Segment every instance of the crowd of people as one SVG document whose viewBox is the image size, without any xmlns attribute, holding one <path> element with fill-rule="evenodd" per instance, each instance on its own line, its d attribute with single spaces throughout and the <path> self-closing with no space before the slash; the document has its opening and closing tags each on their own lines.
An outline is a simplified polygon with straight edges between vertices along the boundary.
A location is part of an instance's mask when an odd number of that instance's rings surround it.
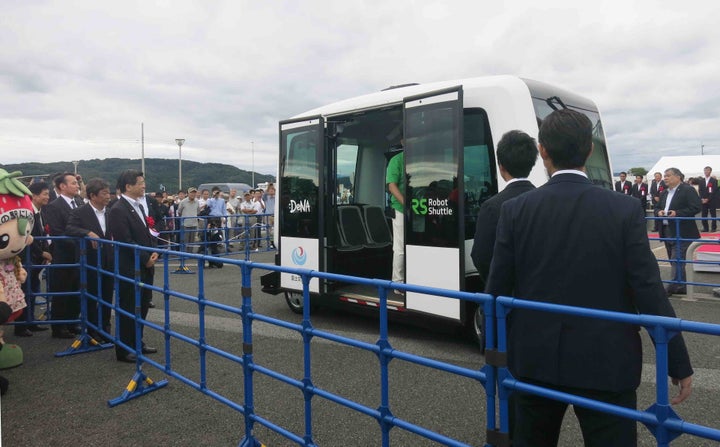
<svg viewBox="0 0 720 447">
<path fill-rule="evenodd" d="M 95 239 L 86 243 L 86 261 L 88 265 L 112 272 L 115 268 L 114 249 L 106 240 L 129 244 L 120 247 L 118 271 L 124 276 L 133 278 L 136 273 L 134 245 L 152 249 L 139 251 L 140 263 L 137 270 L 143 283 L 152 285 L 158 253 L 151 250 L 164 242 L 171 245 L 179 242 L 178 235 L 182 233 L 188 246 L 203 240 L 213 227 L 232 227 L 232 231 L 238 231 L 244 224 L 242 216 L 253 215 L 254 222 L 275 212 L 275 189 L 272 183 L 264 190 L 244 191 L 245 201 L 241 201 L 235 189 L 224 195 L 218 188 L 199 192 L 193 186 L 175 195 L 146 192 L 144 173 L 134 170 L 126 170 L 121 173 L 112 189 L 107 181 L 97 178 L 84 182 L 82 176 L 68 172 L 51 175 L 47 181 L 33 181 L 29 186 L 35 218 L 31 233 L 35 238 L 29 250 L 30 259 L 22 259 L 25 263 L 33 266 L 23 286 L 28 305 L 17 321 L 35 321 L 35 296 L 41 293 L 41 270 L 46 263 L 56 265 L 47 270 L 47 289 L 51 303 L 50 320 L 63 321 L 50 327 L 34 324 L 14 325 L 14 335 L 24 338 L 49 329 L 53 338 L 74 339 L 82 330 L 77 324 L 63 322 L 77 320 L 80 316 L 80 268 L 67 266 L 80 262 L 79 238 L 86 236 Z M 88 321 L 100 330 L 90 328 L 87 333 L 98 342 L 111 342 L 103 333 L 112 334 L 111 314 L 114 291 L 113 276 L 89 268 L 86 284 L 89 294 L 99 298 L 87 300 Z M 119 341 L 132 348 L 139 348 L 144 355 L 157 352 L 156 348 L 148 346 L 141 340 L 136 344 L 134 320 L 121 312 L 119 327 Z M 132 315 L 135 311 L 134 284 L 120 281 L 117 299 L 120 308 Z M 142 288 L 140 304 L 141 317 L 145 318 L 149 308 L 153 307 L 151 290 Z M 136 362 L 135 355 L 118 344 L 116 348 L 117 361 Z M 259 247 L 259 235 L 253 248 Z M 44 236 L 59 237 L 49 241 Z"/>
</svg>

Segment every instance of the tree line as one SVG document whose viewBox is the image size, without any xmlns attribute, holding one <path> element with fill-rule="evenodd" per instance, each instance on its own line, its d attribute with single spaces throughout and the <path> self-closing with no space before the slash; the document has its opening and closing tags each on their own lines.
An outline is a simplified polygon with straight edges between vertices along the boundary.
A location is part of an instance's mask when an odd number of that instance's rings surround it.
<svg viewBox="0 0 720 447">
<path fill-rule="evenodd" d="M 227 182 L 232 183 L 246 183 L 252 185 L 253 175 L 251 171 L 246 171 L 230 165 L 218 163 L 204 163 L 182 160 L 182 175 L 183 189 L 205 183 Z M 147 191 L 161 191 L 163 186 L 171 195 L 178 191 L 178 159 L 145 158 L 145 174 L 147 185 Z M 105 159 L 80 160 L 77 166 L 77 173 L 87 180 L 96 176 L 104 179 L 113 185 L 120 172 L 127 169 L 141 169 L 141 159 L 132 159 L 111 158 Z M 28 184 L 31 178 L 43 179 L 47 176 L 60 172 L 75 172 L 74 162 L 66 161 L 43 163 L 34 162 L 0 165 L 4 169 L 10 172 L 21 171 Z M 275 177 L 271 175 L 256 173 L 254 178 L 256 183 L 269 182 L 275 182 Z"/>
</svg>

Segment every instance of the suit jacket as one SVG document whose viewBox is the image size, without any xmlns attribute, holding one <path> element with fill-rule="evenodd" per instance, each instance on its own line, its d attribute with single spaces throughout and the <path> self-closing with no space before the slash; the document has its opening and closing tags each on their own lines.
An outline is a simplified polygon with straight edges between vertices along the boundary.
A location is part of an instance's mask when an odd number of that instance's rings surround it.
<svg viewBox="0 0 720 447">
<path fill-rule="evenodd" d="M 593 185 L 591 181 L 580 175 L 567 173 L 554 176 L 543 186 L 508 201 L 502 206 L 491 267 L 486 291 L 494 295 L 513 296 L 522 299 L 612 311 L 660 315 L 674 317 L 675 313 L 665 294 L 657 262 L 649 247 L 643 213 L 636 200 Z M 556 385 L 607 391 L 635 390 L 640 382 L 642 363 L 642 349 L 638 326 L 595 319 L 514 308 L 508 319 L 508 362 L 514 376 Z M 685 378 L 693 373 L 683 339 L 679 334 L 670 341 L 669 371 L 672 377 Z"/>
<path fill-rule="evenodd" d="M 47 236 L 45 229 L 45 223 L 42 215 L 42 211 L 34 214 L 34 220 L 33 227 L 30 234 L 35 238 L 30 248 L 30 255 L 32 264 L 39 265 L 44 264 L 45 261 L 42 255 L 43 252 L 50 252 L 50 247 L 48 241 L 43 239 L 43 241 L 37 238 Z M 24 252 L 23 250 L 23 262 L 24 260 Z"/>
<path fill-rule="evenodd" d="M 48 233 L 51 236 L 65 236 L 65 231 L 70 215 L 71 209 L 66 200 L 59 198 L 44 206 L 42 210 L 42 216 L 49 230 Z M 69 264 L 76 263 L 78 259 L 78 254 L 77 243 L 72 240 L 53 240 L 50 246 L 51 252 L 53 259 L 52 264 Z"/>
<path fill-rule="evenodd" d="M 650 193 L 653 198 L 658 197 L 658 199 L 660 195 L 666 188 L 666 186 L 664 180 L 660 180 L 659 182 L 652 180 L 650 188 Z"/>
<path fill-rule="evenodd" d="M 477 216 L 476 229 L 471 255 L 474 265 L 478 271 L 482 280 L 486 281 L 490 267 L 495 243 L 495 237 L 501 206 L 504 202 L 536 188 L 530 181 L 523 180 L 511 183 L 502 191 L 482 204 Z"/>
<path fill-rule="evenodd" d="M 677 217 L 693 217 L 702 210 L 702 206 L 700 198 L 694 187 L 684 183 L 680 183 L 670 203 L 669 210 L 675 210 Z M 679 225 L 681 238 L 694 239 L 700 238 L 700 234 L 698 229 L 697 224 L 694 220 L 681 220 Z M 669 220 L 667 226 L 664 225 L 660 226 L 660 237 L 676 237 L 677 231 L 676 232 L 677 225 L 674 220 Z M 669 192 L 666 188 L 662 193 L 659 200 L 654 207 L 654 213 L 656 217 L 659 211 L 664 210 Z"/>
<path fill-rule="evenodd" d="M 155 247 L 156 243 L 155 238 L 151 235 L 147 226 L 143 223 L 142 218 L 125 198 L 120 198 L 117 202 L 109 211 L 107 215 L 107 226 L 108 232 L 114 241 L 150 247 Z M 118 269 L 123 276 L 134 277 L 134 251 L 132 248 L 120 247 L 119 252 L 119 264 Z M 151 253 L 147 251 L 139 251 L 141 275 L 145 281 L 151 280 L 155 267 L 147 268 L 146 265 L 149 260 Z"/>
<path fill-rule="evenodd" d="M 90 202 L 72 211 L 65 231 L 66 235 L 76 237 L 85 237 L 92 231 L 102 239 L 110 239 L 102 229 L 94 210 Z M 101 263 L 101 267 L 108 270 L 112 269 L 114 258 L 113 247 L 109 244 L 100 246 Z M 92 243 L 87 240 L 86 245 L 87 261 L 88 265 L 97 266 L 98 249 L 92 247 Z M 107 227 L 107 213 L 106 215 L 106 229 Z"/>
<path fill-rule="evenodd" d="M 703 176 L 699 186 L 700 199 L 709 199 L 708 205 L 715 205 L 718 194 L 718 179 L 711 177 L 707 182 Z"/>
<path fill-rule="evenodd" d="M 615 182 L 615 191 L 618 192 L 628 195 L 630 195 L 631 191 L 632 185 L 630 181 L 627 180 L 623 182 L 619 181 Z"/>
</svg>

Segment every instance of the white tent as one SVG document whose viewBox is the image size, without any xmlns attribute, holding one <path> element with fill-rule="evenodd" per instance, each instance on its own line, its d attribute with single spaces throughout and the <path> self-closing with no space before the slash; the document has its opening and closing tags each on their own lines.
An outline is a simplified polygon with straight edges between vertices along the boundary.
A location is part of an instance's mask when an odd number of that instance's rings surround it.
<svg viewBox="0 0 720 447">
<path fill-rule="evenodd" d="M 691 177 L 695 177 L 704 176 L 704 167 L 708 166 L 713 167 L 713 176 L 720 176 L 720 155 L 699 155 L 697 156 L 665 156 L 659 159 L 657 163 L 648 171 L 648 176 L 651 180 L 655 172 L 664 173 L 665 170 L 672 167 L 677 168 L 684 174 L 686 180 Z"/>
</svg>

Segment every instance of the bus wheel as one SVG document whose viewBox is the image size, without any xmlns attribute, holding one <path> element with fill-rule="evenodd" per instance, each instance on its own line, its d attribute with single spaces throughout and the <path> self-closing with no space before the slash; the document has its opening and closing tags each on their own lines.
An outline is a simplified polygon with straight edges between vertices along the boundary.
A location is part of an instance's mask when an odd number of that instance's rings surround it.
<svg viewBox="0 0 720 447">
<path fill-rule="evenodd" d="M 482 307 L 478 306 L 474 313 L 472 328 L 473 326 L 473 333 L 475 340 L 478 344 L 483 355 L 485 352 L 485 343 L 484 320 L 484 313 Z"/>
<path fill-rule="evenodd" d="M 299 314 L 303 314 L 303 294 L 300 292 L 295 292 L 285 291 L 285 298 L 288 306 L 293 313 Z"/>
</svg>

